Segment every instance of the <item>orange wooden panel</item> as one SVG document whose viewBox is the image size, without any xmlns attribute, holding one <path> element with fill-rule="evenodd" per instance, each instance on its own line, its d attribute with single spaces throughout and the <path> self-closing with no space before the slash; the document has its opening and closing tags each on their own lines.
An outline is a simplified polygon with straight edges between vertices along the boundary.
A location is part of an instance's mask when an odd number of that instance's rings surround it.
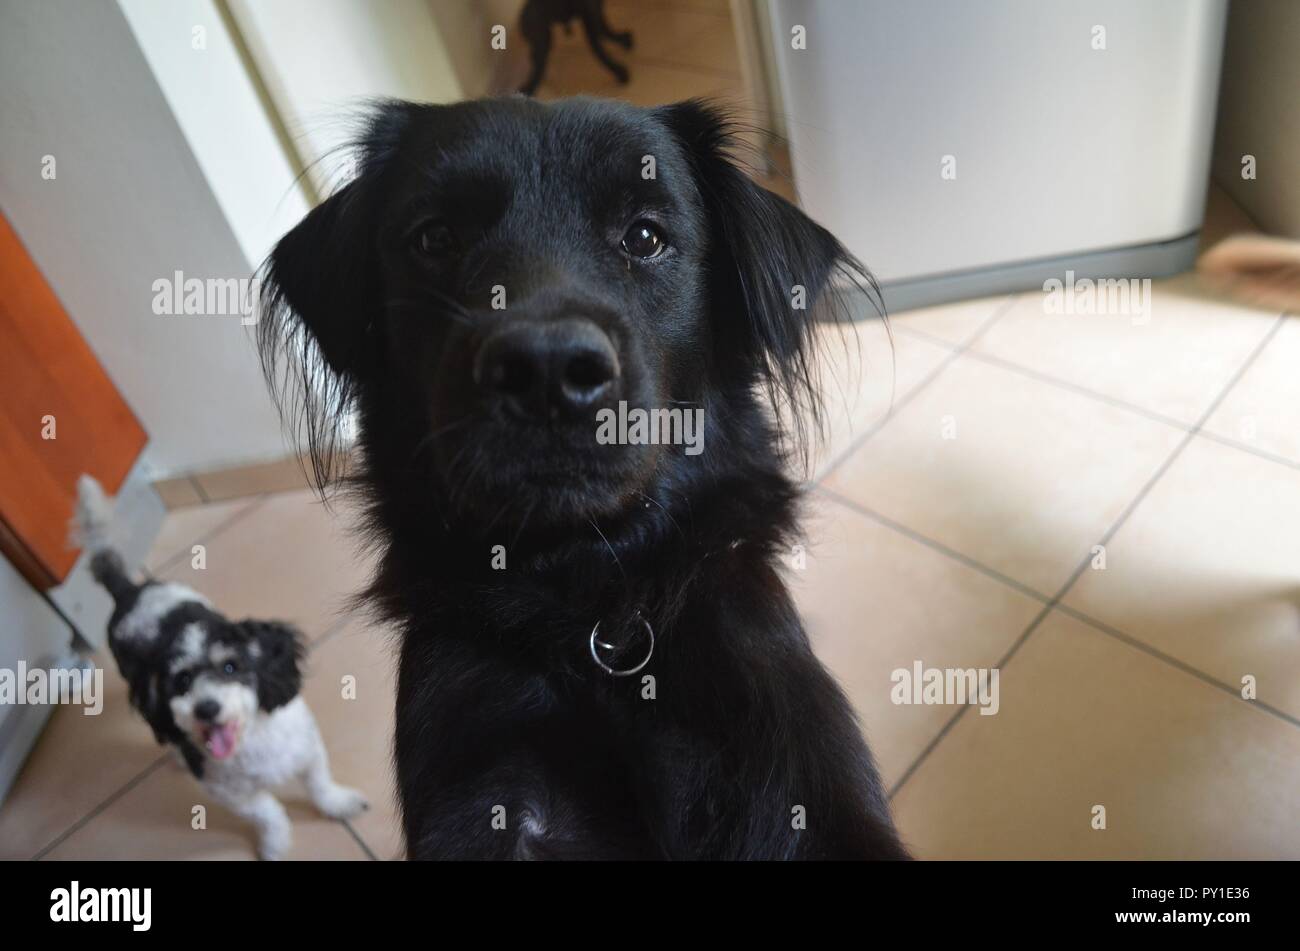
<svg viewBox="0 0 1300 951">
<path fill-rule="evenodd" d="M 84 471 L 94 475 L 110 493 L 117 492 L 147 440 L 146 433 L 110 380 L 7 221 L 0 214 L 0 523 L 0 550 L 37 588 L 46 589 L 65 579 L 78 554 L 67 545 L 68 525 L 75 505 L 77 477 Z M 42 438 L 46 417 L 53 417 L 55 439 Z"/>
</svg>

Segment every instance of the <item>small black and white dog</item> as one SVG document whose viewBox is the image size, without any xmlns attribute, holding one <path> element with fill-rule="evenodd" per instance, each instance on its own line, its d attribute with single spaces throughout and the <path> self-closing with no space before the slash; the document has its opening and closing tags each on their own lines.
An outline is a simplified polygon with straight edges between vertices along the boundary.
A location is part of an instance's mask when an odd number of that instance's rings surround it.
<svg viewBox="0 0 1300 951">
<path fill-rule="evenodd" d="M 333 782 L 327 754 L 312 713 L 299 693 L 303 647 L 298 632 L 281 622 L 250 620 L 233 622 L 216 612 L 202 595 L 181 584 L 131 580 L 120 557 L 107 543 L 112 508 L 94 478 L 84 475 L 80 478 L 75 538 L 91 554 L 91 572 L 115 600 L 108 628 L 109 647 L 129 688 L 130 701 L 150 725 L 159 743 L 172 745 L 212 798 L 256 826 L 259 856 L 271 860 L 283 857 L 290 847 L 291 826 L 288 814 L 270 790 L 299 778 L 319 811 L 333 819 L 351 818 L 369 807 L 362 793 Z"/>
<path fill-rule="evenodd" d="M 726 120 L 696 101 L 651 110 L 584 98 L 548 105 L 517 97 L 444 106 L 380 103 L 362 139 L 358 175 L 282 238 L 266 265 L 260 341 L 270 382 L 305 429 L 322 482 L 332 477 L 338 427 L 356 409 L 360 426 L 358 484 L 383 554 L 368 598 L 401 632 L 395 755 L 408 853 L 413 858 L 905 858 L 876 769 L 845 696 L 814 655 L 777 565 L 794 543 L 797 498 L 770 403 L 816 405 L 811 342 L 814 316 L 839 302 L 836 278 L 876 293 L 873 280 L 833 236 L 786 201 L 757 186 L 733 163 Z M 633 407 L 672 421 L 672 410 L 701 413 L 704 437 L 695 452 L 666 438 L 599 438 L 598 418 Z"/>
</svg>

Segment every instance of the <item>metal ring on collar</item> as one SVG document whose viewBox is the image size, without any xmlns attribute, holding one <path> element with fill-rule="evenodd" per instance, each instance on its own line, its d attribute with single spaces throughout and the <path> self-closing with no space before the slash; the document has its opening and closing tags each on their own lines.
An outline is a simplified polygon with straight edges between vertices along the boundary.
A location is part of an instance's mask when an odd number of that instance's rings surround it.
<svg viewBox="0 0 1300 951">
<path fill-rule="evenodd" d="M 612 667 L 601 659 L 597 651 L 598 646 L 608 650 L 615 650 L 614 645 L 596 639 L 600 626 L 599 620 L 591 632 L 589 645 L 592 658 L 599 667 L 609 675 L 617 677 L 631 676 L 641 671 L 648 664 L 652 657 L 655 649 L 655 635 L 652 627 L 638 610 L 636 617 L 644 626 L 649 638 L 649 647 L 643 659 L 635 666 L 629 669 L 620 670 Z"/>
</svg>

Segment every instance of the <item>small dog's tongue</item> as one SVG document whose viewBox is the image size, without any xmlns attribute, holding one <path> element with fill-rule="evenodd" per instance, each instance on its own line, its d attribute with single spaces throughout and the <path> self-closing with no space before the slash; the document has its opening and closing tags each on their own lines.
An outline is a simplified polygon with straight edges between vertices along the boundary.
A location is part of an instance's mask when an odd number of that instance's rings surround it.
<svg viewBox="0 0 1300 951">
<path fill-rule="evenodd" d="M 235 746 L 235 738 L 236 728 L 232 722 L 214 727 L 208 733 L 206 739 L 206 746 L 210 753 L 217 759 L 221 760 L 227 758 L 233 753 Z"/>
</svg>

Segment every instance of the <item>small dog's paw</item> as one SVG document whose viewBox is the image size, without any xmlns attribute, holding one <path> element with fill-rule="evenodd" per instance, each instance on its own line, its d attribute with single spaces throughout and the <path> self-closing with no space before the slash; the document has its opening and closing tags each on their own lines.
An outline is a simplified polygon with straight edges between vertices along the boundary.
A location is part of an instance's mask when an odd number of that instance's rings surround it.
<svg viewBox="0 0 1300 951">
<path fill-rule="evenodd" d="M 334 819 L 350 819 L 369 809 L 370 805 L 365 795 L 358 790 L 337 786 L 321 799 L 318 805 L 323 814 Z"/>
<path fill-rule="evenodd" d="M 259 836 L 258 849 L 259 858 L 264 861 L 279 861 L 286 856 L 291 846 L 291 834 L 288 827 L 267 830 Z"/>
</svg>

